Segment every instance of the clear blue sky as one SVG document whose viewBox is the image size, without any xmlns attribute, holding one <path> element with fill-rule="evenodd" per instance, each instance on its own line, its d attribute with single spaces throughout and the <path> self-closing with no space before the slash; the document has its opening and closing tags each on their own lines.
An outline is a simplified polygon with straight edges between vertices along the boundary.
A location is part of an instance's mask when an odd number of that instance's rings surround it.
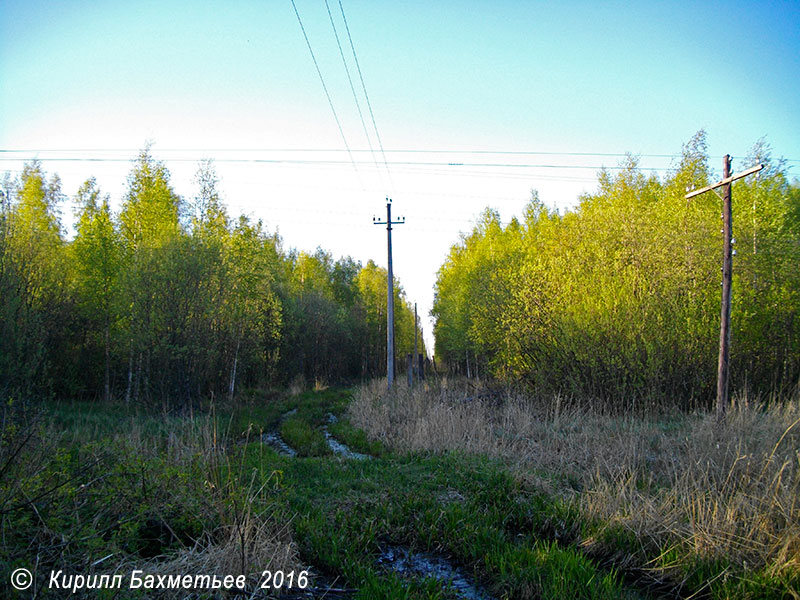
<svg viewBox="0 0 800 600">
<path fill-rule="evenodd" d="M 153 154 L 168 163 L 177 193 L 192 197 L 191 178 L 199 158 L 214 157 L 231 214 L 247 213 L 280 231 L 287 246 L 312 251 L 318 244 L 334 253 L 385 264 L 385 231 L 371 225 L 371 216 L 384 214 L 384 197 L 394 197 L 394 212 L 408 218 L 395 237 L 395 268 L 411 300 L 419 302 L 422 315 L 430 309 L 435 273 L 450 246 L 486 205 L 498 208 L 505 219 L 519 213 L 534 187 L 548 205 L 571 207 L 581 192 L 594 190 L 597 167 L 617 165 L 619 157 L 562 155 L 553 153 L 642 154 L 642 166 L 663 173 L 672 160 L 649 155 L 675 154 L 700 127 L 707 130 L 713 168 L 719 168 L 724 152 L 743 158 L 756 140 L 765 135 L 776 156 L 788 157 L 795 177 L 800 169 L 800 2 L 632 2 L 428 2 L 342 1 L 390 169 L 376 168 L 346 77 L 324 1 L 295 0 L 358 169 L 351 165 L 290 1 L 53 2 L 0 0 L 0 150 L 26 150 L 1 153 L 0 171 L 21 169 L 20 160 L 38 155 L 47 171 L 60 173 L 68 196 L 92 174 L 118 207 L 132 157 L 148 140 L 154 141 Z M 377 146 L 337 0 L 328 0 L 375 150 Z M 313 164 L 229 162 L 241 158 L 309 161 Z M 63 158 L 118 158 L 121 162 L 54 161 Z M 548 154 L 458 154 L 475 150 Z M 71 221 L 70 205 L 64 204 L 65 225 Z M 332 150 L 328 152 L 290 152 L 286 149 Z M 551 165 L 525 168 L 495 164 Z"/>
</svg>

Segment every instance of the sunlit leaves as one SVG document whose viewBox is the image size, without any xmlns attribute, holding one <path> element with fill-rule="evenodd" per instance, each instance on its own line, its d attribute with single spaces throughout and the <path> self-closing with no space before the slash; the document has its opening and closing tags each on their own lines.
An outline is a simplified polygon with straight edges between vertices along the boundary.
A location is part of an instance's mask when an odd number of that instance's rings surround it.
<svg viewBox="0 0 800 600">
<path fill-rule="evenodd" d="M 467 361 L 487 363 L 496 374 L 522 379 L 539 388 L 612 399 L 706 398 L 713 393 L 719 323 L 721 238 L 720 201 L 713 191 L 686 201 L 686 188 L 704 186 L 712 179 L 703 130 L 687 142 L 675 167 L 664 180 L 642 172 L 635 157 L 628 157 L 616 171 L 601 171 L 597 192 L 581 197 L 578 207 L 561 217 L 545 208 L 534 193 L 520 223 L 513 221 L 503 229 L 496 214 L 486 210 L 471 233 L 454 246 L 439 272 L 435 303 L 437 356 L 463 368 Z M 781 164 L 769 163 L 769 148 L 759 142 L 746 162 L 767 161 L 770 166 L 758 176 L 734 184 L 734 231 L 737 253 L 734 270 L 732 373 L 735 384 L 766 390 L 796 382 L 800 368 L 800 269 L 800 230 L 797 223 L 797 184 L 788 184 Z"/>
</svg>

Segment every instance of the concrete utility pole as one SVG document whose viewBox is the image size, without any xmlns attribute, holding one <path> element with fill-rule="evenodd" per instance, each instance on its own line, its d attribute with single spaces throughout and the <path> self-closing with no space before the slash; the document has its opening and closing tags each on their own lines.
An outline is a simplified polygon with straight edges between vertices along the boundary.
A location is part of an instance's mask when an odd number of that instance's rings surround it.
<svg viewBox="0 0 800 600">
<path fill-rule="evenodd" d="M 689 193 L 685 196 L 687 200 L 712 189 L 718 195 L 715 188 L 723 186 L 723 193 L 721 197 L 723 205 L 722 217 L 723 221 L 723 252 L 720 339 L 718 366 L 716 409 L 716 417 L 718 422 L 722 420 L 728 403 L 728 389 L 730 342 L 730 327 L 731 305 L 733 240 L 732 223 L 732 196 L 731 183 L 735 180 L 757 172 L 763 169 L 764 165 L 760 164 L 735 176 L 731 174 L 731 156 L 726 154 L 723 158 L 723 179 L 716 183 Z"/>
<path fill-rule="evenodd" d="M 373 216 L 373 224 L 378 225 L 387 224 L 387 230 L 388 260 L 387 285 L 387 373 L 388 387 L 391 388 L 393 384 L 395 371 L 394 362 L 394 307 L 392 249 L 391 233 L 393 224 L 397 225 L 404 224 L 406 218 L 402 217 L 397 221 L 392 221 L 391 216 L 391 199 L 387 198 L 387 216 L 386 221 L 379 221 Z"/>
</svg>

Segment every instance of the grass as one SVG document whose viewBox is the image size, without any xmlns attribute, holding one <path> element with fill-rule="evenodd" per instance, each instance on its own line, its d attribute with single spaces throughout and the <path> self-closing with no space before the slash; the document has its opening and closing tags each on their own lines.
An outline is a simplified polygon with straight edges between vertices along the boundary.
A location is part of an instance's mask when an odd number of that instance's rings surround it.
<svg viewBox="0 0 800 600">
<path fill-rule="evenodd" d="M 642 596 L 625 585 L 616 571 L 587 556 L 569 541 L 569 506 L 553 501 L 515 477 L 497 459 L 462 453 L 395 453 L 342 418 L 352 395 L 341 390 L 326 389 L 291 395 L 252 395 L 234 407 L 218 407 L 193 415 L 147 415 L 123 406 L 60 403 L 48 405 L 36 424 L 20 414 L 6 420 L 2 457 L 13 466 L 0 477 L 0 502 L 5 502 L 0 540 L 0 585 L 7 586 L 11 570 L 26 566 L 37 573 L 38 598 L 58 597 L 59 591 L 43 589 L 50 568 L 79 573 L 90 567 L 98 573 L 130 572 L 133 568 L 161 574 L 204 573 L 246 573 L 254 587 L 261 569 L 311 569 L 314 586 L 326 580 L 353 591 L 351 598 L 454 599 L 457 590 L 430 576 L 395 572 L 378 562 L 382 549 L 392 544 L 444 557 L 495 598 L 637 598 Z M 373 456 L 372 460 L 346 460 L 331 456 L 321 428 L 325 427 L 354 450 Z M 298 452 L 297 458 L 279 455 L 256 433 L 277 430 Z M 33 432 L 17 456 L 10 456 L 27 433 Z M 135 591 L 123 590 L 116 597 L 136 597 Z M 7 597 L 26 597 L 4 588 Z"/>
<path fill-rule="evenodd" d="M 615 571 L 602 568 L 575 548 L 544 537 L 562 517 L 562 508 L 517 482 L 496 460 L 455 454 L 442 455 L 411 454 L 366 461 L 338 461 L 322 458 L 299 460 L 281 458 L 286 487 L 285 496 L 294 516 L 295 537 L 300 543 L 301 555 L 326 573 L 338 575 L 351 586 L 359 588 L 359 598 L 393 598 L 398 585 L 405 587 L 404 598 L 449 598 L 440 584 L 422 579 L 404 579 L 381 568 L 376 562 L 383 546 L 399 545 L 447 556 L 497 598 L 635 598 L 640 596 L 626 588 Z M 262 451 L 254 446 L 250 449 L 252 465 L 264 460 Z"/>
<path fill-rule="evenodd" d="M 324 456 L 332 454 L 332 453 L 323 434 L 320 430 L 314 428 L 304 419 L 297 417 L 292 417 L 282 422 L 280 428 L 280 434 L 283 440 L 296 451 L 299 457 L 318 456 Z"/>
<path fill-rule="evenodd" d="M 384 444 L 377 440 L 370 439 L 364 431 L 353 426 L 349 421 L 343 420 L 339 420 L 328 426 L 330 433 L 338 440 L 345 444 L 352 450 L 359 453 L 375 457 L 382 457 L 389 454 L 389 450 Z"/>
<path fill-rule="evenodd" d="M 797 401 L 763 407 L 737 404 L 719 429 L 706 414 L 633 416 L 604 414 L 591 408 L 532 400 L 496 390 L 468 390 L 452 384 L 387 394 L 381 384 L 351 392 L 329 388 L 292 394 L 249 392 L 234 406 L 207 407 L 193 415 L 145 414 L 126 406 L 51 403 L 35 422 L 28 414 L 6 406 L 0 458 L 0 586 L 7 586 L 10 571 L 20 566 L 36 570 L 40 585 L 51 568 L 74 572 L 128 572 L 135 568 L 162 574 L 202 573 L 247 573 L 253 590 L 262 569 L 311 570 L 312 585 L 330 584 L 351 590 L 347 598 L 455 599 L 458 591 L 431 576 L 390 570 L 380 559 L 390 547 L 443 557 L 494 599 L 639 598 L 697 594 L 713 598 L 795 598 L 798 587 L 798 448 Z M 331 456 L 323 430 L 371 459 L 359 460 Z M 279 455 L 262 440 L 261 432 L 276 432 L 298 452 L 297 458 Z M 59 597 L 39 587 L 37 598 Z M 137 597 L 129 589 L 117 598 Z"/>
<path fill-rule="evenodd" d="M 221 410 L 221 422 L 230 423 L 229 428 L 232 436 L 240 438 L 255 437 L 263 431 L 278 430 L 282 421 L 292 412 L 300 411 L 300 417 L 311 426 L 317 428 L 328 422 L 330 413 L 337 417 L 344 414 L 351 399 L 351 394 L 335 389 L 327 389 L 320 391 L 309 391 L 286 394 L 253 390 L 244 395 L 234 407 Z"/>
<path fill-rule="evenodd" d="M 298 458 L 279 456 L 261 443 L 248 444 L 245 456 L 248 468 L 276 468 L 283 474 L 281 496 L 290 514 L 302 557 L 323 573 L 357 590 L 357 598 L 451 598 L 455 593 L 431 578 L 401 576 L 378 565 L 381 549 L 394 544 L 446 557 L 483 586 L 495 598 L 605 598 L 637 598 L 642 596 L 624 585 L 614 569 L 603 568 L 573 545 L 558 539 L 569 537 L 566 515 L 570 510 L 514 478 L 499 460 L 467 454 L 393 453 L 379 440 L 370 440 L 365 433 L 342 418 L 331 424 L 330 414 L 343 413 L 345 394 L 328 390 L 306 397 L 306 402 L 284 404 L 272 416 L 284 440 L 298 452 Z M 372 456 L 373 461 L 330 459 L 330 451 L 321 445 L 320 432 L 322 425 L 353 450 Z"/>
<path fill-rule="evenodd" d="M 800 586 L 800 401 L 760 405 L 747 403 L 745 398 L 738 398 L 719 427 L 708 414 L 612 415 L 588 407 L 521 397 L 511 394 L 481 393 L 458 386 L 431 386 L 411 392 L 401 388 L 390 396 L 378 385 L 360 388 L 348 413 L 352 423 L 397 452 L 450 452 L 454 450 L 496 457 L 513 469 L 516 477 L 547 496 L 567 502 L 577 510 L 581 533 L 575 543 L 588 555 L 610 565 L 618 565 L 663 589 L 688 589 L 717 597 L 786 597 Z"/>
<path fill-rule="evenodd" d="M 51 570 L 85 574 L 128 573 L 135 568 L 158 574 L 203 572 L 245 574 L 254 582 L 264 568 L 300 568 L 296 547 L 286 523 L 282 505 L 274 501 L 273 490 L 279 483 L 279 474 L 261 469 L 258 478 L 244 471 L 217 420 L 211 414 L 195 417 L 147 416 L 126 407 L 60 403 L 48 405 L 37 415 L 5 405 L 0 449 L 0 594 L 12 598 L 59 598 L 64 591 L 46 589 L 47 575 Z M 26 568 L 36 574 L 37 585 L 24 594 L 9 588 L 9 573 L 17 568 Z M 97 598 L 95 590 L 82 590 L 73 596 Z M 128 589 L 120 597 L 135 597 Z M 192 597 L 180 592 L 173 597 Z"/>
</svg>

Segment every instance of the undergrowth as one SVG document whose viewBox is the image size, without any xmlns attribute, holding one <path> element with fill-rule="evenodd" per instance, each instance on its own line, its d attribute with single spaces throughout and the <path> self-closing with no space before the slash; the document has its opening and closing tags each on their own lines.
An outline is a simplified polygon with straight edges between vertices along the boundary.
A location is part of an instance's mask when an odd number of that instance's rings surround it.
<svg viewBox="0 0 800 600">
<path fill-rule="evenodd" d="M 8 404 L 4 407 L 2 438 L 0 445 L 0 584 L 4 597 L 58 598 L 64 590 L 50 590 L 45 583 L 51 570 L 85 575 L 127 573 L 136 568 L 159 574 L 202 572 L 241 575 L 256 579 L 264 568 L 298 568 L 297 551 L 280 505 L 274 501 L 274 489 L 281 486 L 279 473 L 265 469 L 248 472 L 216 419 L 210 414 L 192 418 L 142 415 L 123 406 L 72 405 L 56 404 L 46 406 L 36 413 Z M 34 586 L 25 593 L 9 588 L 10 572 L 23 567 L 34 573 Z M 96 591 L 80 590 L 73 597 L 96 597 Z M 174 597 L 187 597 L 183 592 Z"/>
</svg>

